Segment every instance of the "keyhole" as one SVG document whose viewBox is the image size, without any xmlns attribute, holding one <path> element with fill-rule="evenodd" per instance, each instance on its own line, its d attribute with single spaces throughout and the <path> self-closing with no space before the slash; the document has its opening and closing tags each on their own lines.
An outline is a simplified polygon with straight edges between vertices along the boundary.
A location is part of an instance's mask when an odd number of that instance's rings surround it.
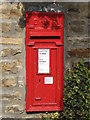
<svg viewBox="0 0 90 120">
<path fill-rule="evenodd" d="M 40 84 L 40 80 L 39 78 L 39 82 Z"/>
</svg>

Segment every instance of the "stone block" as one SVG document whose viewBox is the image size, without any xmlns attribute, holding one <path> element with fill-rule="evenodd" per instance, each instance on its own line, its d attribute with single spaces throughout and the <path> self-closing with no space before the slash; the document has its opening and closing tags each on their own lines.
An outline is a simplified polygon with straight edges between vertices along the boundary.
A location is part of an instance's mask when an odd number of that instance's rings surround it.
<svg viewBox="0 0 90 120">
<path fill-rule="evenodd" d="M 2 32 L 6 32 L 10 31 L 10 23 L 2 23 Z"/>
<path fill-rule="evenodd" d="M 18 80 L 18 86 L 20 87 L 24 87 L 24 81 L 22 80 Z"/>
<path fill-rule="evenodd" d="M 2 87 L 11 87 L 11 86 L 15 87 L 16 85 L 16 79 L 14 78 L 5 78 L 3 79 L 2 80 Z"/>
<path fill-rule="evenodd" d="M 16 91 L 16 92 L 11 93 L 13 94 L 8 93 L 6 94 L 2 94 L 2 98 L 3 102 L 6 101 L 10 102 L 13 101 L 17 100 L 21 100 L 22 95 L 21 97 L 22 94 L 20 92 Z"/>
<path fill-rule="evenodd" d="M 20 13 L 18 9 L 11 9 L 10 12 L 10 18 L 11 18 L 15 17 L 13 18 L 19 17 L 19 19 L 21 15 L 22 17 L 22 13 Z"/>
<path fill-rule="evenodd" d="M 82 37 L 67 37 L 67 42 L 66 43 L 68 47 L 65 49 L 67 50 L 79 48 L 88 48 L 89 42 L 88 44 L 89 38 L 88 37 L 84 37 L 80 36 Z"/>
<path fill-rule="evenodd" d="M 0 5 L 0 9 L 2 10 L 0 14 L 0 18 L 8 18 L 9 19 L 14 17 L 15 18 L 19 18 L 22 14 L 22 13 L 23 6 L 20 2 L 18 6 L 18 3 L 11 3 L 13 4 L 8 3 L 4 3 Z"/>
<path fill-rule="evenodd" d="M 17 11 L 18 3 L 12 3 L 11 5 L 11 9 L 15 9 L 14 10 L 16 9 Z"/>
<path fill-rule="evenodd" d="M 23 94 L 18 91 L 16 91 L 13 93 L 14 99 L 21 100 L 22 98 L 21 94 L 22 95 Z"/>
<path fill-rule="evenodd" d="M 21 49 L 19 49 L 7 48 L 8 49 L 3 49 L 1 52 L 1 56 L 3 57 L 7 57 L 14 56 L 18 54 L 21 54 L 22 53 Z"/>
<path fill-rule="evenodd" d="M 0 6 L 0 18 L 4 18 L 4 19 L 8 18 L 9 20 L 10 16 L 10 4 L 8 3 L 2 3 Z"/>
<path fill-rule="evenodd" d="M 15 61 L 10 63 L 11 62 L 2 62 L 2 70 L 3 72 L 7 72 L 17 74 L 15 73 L 19 72 L 22 67 L 22 62 L 19 60 Z"/>
<path fill-rule="evenodd" d="M 10 9 L 10 4 L 8 3 L 4 3 L 4 1 L 1 5 L 0 3 L 0 10 L 6 10 Z"/>
<path fill-rule="evenodd" d="M 18 104 L 13 104 L 11 105 L 12 104 L 8 105 L 5 107 L 5 112 L 8 113 L 23 113 L 24 111 L 24 107 L 22 105 Z"/>
<path fill-rule="evenodd" d="M 3 32 L 1 36 L 0 34 L 0 38 L 2 36 L 3 37 L 5 37 L 10 38 L 8 37 L 13 38 L 23 38 L 23 32 L 22 31 L 20 32 L 19 30 L 19 32 L 13 28 L 11 28 L 10 31 L 5 33 Z M 13 25 L 13 27 L 14 27 L 14 26 Z"/>
<path fill-rule="evenodd" d="M 83 36 L 88 36 L 88 20 L 72 20 L 74 21 L 69 21 L 68 25 L 67 26 L 67 36 L 79 36 L 80 38 L 81 34 Z"/>
<path fill-rule="evenodd" d="M 69 57 L 73 58 L 72 57 L 84 58 L 82 57 L 89 58 L 90 56 L 90 48 L 78 48 L 76 49 L 72 49 L 69 51 L 68 52 Z"/>
<path fill-rule="evenodd" d="M 15 31 L 20 32 L 24 31 L 23 30 L 18 24 L 16 25 L 15 26 Z"/>
<path fill-rule="evenodd" d="M 89 17 L 88 16 L 88 3 L 80 3 L 76 2 L 78 3 L 73 3 L 75 4 L 71 3 L 68 4 L 67 15 L 68 20 L 77 19 L 81 19 Z"/>
<path fill-rule="evenodd" d="M 23 5 L 22 3 L 16 4 L 18 3 L 13 3 L 11 6 L 10 14 L 10 18 L 15 18 L 19 17 L 19 19 L 22 15 Z"/>
<path fill-rule="evenodd" d="M 0 44 L 9 45 L 18 45 L 22 44 L 22 38 L 16 38 L 4 37 L 0 37 Z"/>
<path fill-rule="evenodd" d="M 7 10 L 7 13 L 6 10 L 2 10 L 2 13 L 0 10 L 0 18 L 5 19 L 10 19 L 10 10 Z"/>
</svg>

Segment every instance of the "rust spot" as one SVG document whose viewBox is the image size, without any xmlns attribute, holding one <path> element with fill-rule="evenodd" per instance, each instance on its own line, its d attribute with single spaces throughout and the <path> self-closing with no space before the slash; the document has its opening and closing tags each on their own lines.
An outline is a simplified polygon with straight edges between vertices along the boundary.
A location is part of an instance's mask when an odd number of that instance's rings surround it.
<svg viewBox="0 0 90 120">
<path fill-rule="evenodd" d="M 71 49 L 71 51 L 68 51 L 68 54 L 72 57 L 90 57 L 90 51 L 89 53 L 90 49 L 90 48 L 78 48 L 76 49 Z"/>
</svg>

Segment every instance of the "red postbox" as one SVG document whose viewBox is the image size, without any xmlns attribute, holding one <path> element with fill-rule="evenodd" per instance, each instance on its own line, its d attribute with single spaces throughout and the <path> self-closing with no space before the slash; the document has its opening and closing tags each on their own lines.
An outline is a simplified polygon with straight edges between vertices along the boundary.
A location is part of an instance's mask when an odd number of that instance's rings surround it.
<svg viewBox="0 0 90 120">
<path fill-rule="evenodd" d="M 44 12 L 27 12 L 26 15 L 26 38 L 25 42 L 26 50 L 26 112 L 41 111 L 58 111 L 63 110 L 63 61 L 64 41 L 64 13 Z"/>
</svg>

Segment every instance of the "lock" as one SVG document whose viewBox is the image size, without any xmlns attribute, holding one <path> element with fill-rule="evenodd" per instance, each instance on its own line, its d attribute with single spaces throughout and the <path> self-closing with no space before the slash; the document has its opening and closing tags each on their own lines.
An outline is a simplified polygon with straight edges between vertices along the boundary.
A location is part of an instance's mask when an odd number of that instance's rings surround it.
<svg viewBox="0 0 90 120">
<path fill-rule="evenodd" d="M 39 84 L 41 80 L 39 78 Z"/>
</svg>

